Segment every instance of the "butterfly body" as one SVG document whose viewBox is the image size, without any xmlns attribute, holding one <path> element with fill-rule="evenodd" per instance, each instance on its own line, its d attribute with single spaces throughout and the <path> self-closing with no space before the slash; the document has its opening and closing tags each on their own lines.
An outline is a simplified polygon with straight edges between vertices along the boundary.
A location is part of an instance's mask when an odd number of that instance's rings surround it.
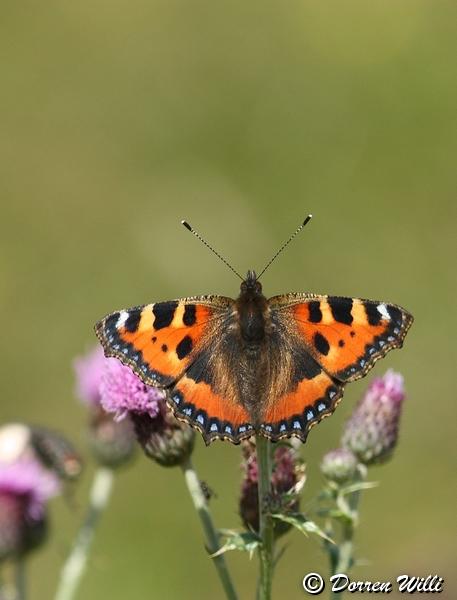
<svg viewBox="0 0 457 600">
<path fill-rule="evenodd" d="M 146 384 L 160 387 L 167 392 L 168 402 L 176 417 L 199 429 L 207 444 L 216 439 L 228 439 L 235 444 L 256 433 L 274 440 L 294 436 L 304 441 L 311 427 L 333 412 L 341 397 L 346 383 L 364 376 L 389 349 L 400 347 L 413 318 L 407 311 L 395 305 L 375 301 L 297 293 L 266 298 L 254 271 L 249 271 L 236 300 L 219 296 L 201 296 L 140 306 L 112 313 L 96 324 L 96 331 L 107 356 L 115 356 L 133 369 Z"/>
</svg>

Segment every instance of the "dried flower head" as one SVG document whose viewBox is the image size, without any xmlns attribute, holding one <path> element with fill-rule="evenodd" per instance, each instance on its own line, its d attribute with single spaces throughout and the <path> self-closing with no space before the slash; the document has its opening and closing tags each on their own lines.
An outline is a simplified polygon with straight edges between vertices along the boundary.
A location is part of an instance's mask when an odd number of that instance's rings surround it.
<svg viewBox="0 0 457 600">
<path fill-rule="evenodd" d="M 274 451 L 271 481 L 271 496 L 269 500 L 271 512 L 297 512 L 299 508 L 299 494 L 305 482 L 305 473 L 304 466 L 293 447 L 288 445 L 279 445 Z M 259 532 L 258 481 L 258 469 L 255 445 L 252 441 L 242 442 L 243 458 L 242 466 L 244 473 L 241 489 L 241 495 L 239 503 L 239 513 L 246 528 Z M 281 535 L 290 529 L 290 525 L 282 521 L 274 521 L 275 536 Z"/>
<path fill-rule="evenodd" d="M 320 466 L 322 474 L 330 481 L 332 481 L 340 485 L 351 481 L 354 477 L 357 471 L 358 461 L 354 454 L 349 450 L 345 448 L 340 448 L 327 452 L 323 458 Z"/>
<path fill-rule="evenodd" d="M 36 460 L 32 458 L 20 458 L 14 462 L 0 463 L 0 560 L 28 552 L 40 544 L 44 539 L 46 527 L 46 504 L 48 500 L 59 492 L 59 481 L 53 473 L 47 470 Z"/>
<path fill-rule="evenodd" d="M 365 394 L 359 402 L 345 427 L 342 438 L 342 445 L 353 452 L 361 463 L 368 465 L 385 461 L 389 459 L 397 442 L 402 405 L 405 398 L 403 376 L 390 370 L 381 378 L 375 378 Z"/>
</svg>

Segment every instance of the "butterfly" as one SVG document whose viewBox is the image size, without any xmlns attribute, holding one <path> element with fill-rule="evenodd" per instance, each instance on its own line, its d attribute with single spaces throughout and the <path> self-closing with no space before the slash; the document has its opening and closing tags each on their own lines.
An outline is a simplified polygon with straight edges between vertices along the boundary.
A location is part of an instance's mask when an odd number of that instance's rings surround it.
<svg viewBox="0 0 457 600">
<path fill-rule="evenodd" d="M 365 376 L 375 363 L 391 349 L 400 348 L 413 319 L 412 315 L 398 305 L 371 300 L 304 293 L 292 293 L 266 298 L 256 273 L 250 269 L 244 279 L 187 224 L 182 222 L 242 279 L 238 299 L 214 295 L 197 296 L 143 305 L 108 314 L 96 324 L 95 330 L 107 356 L 115 357 L 134 371 L 145 384 L 166 390 L 168 404 L 176 417 L 200 431 L 207 445 L 218 438 L 237 444 L 256 433 L 274 441 L 293 436 L 305 441 L 310 429 L 324 418 L 332 414 L 343 396 L 345 384 Z M 310 215 L 270 261 L 261 274 L 309 220 Z"/>
</svg>

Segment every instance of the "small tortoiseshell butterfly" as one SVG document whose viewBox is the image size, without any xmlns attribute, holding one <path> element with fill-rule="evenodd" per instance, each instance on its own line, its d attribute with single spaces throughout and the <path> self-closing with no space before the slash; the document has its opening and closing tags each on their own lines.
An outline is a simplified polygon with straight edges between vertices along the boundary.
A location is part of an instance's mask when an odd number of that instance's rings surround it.
<svg viewBox="0 0 457 600">
<path fill-rule="evenodd" d="M 168 403 L 176 417 L 200 431 L 207 445 L 215 439 L 227 439 L 236 444 L 254 434 L 260 434 L 274 441 L 293 436 L 305 441 L 310 428 L 334 411 L 342 397 L 345 384 L 365 376 L 375 363 L 391 349 L 400 347 L 414 317 L 400 306 L 377 301 L 302 293 L 291 293 L 266 299 L 256 273 L 250 270 L 244 279 L 185 222 L 185 226 L 202 241 L 242 279 L 240 294 L 236 300 L 223 296 L 206 295 L 144 305 L 111 313 L 97 323 L 95 329 L 106 355 L 115 357 L 130 367 L 146 384 L 166 390 Z M 309 220 L 310 215 L 269 262 L 260 275 Z"/>
</svg>

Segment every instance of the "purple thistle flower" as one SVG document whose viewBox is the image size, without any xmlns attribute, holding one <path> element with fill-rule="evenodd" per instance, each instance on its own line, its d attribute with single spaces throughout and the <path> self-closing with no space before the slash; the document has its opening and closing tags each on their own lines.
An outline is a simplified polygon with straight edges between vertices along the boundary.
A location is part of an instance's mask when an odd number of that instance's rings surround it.
<svg viewBox="0 0 457 600">
<path fill-rule="evenodd" d="M 91 432 L 91 445 L 95 455 L 100 462 L 113 466 L 121 462 L 123 457 L 131 454 L 131 440 L 135 434 L 146 455 L 164 466 L 175 466 L 180 464 L 192 453 L 195 435 L 191 428 L 175 419 L 165 402 L 166 394 L 160 389 L 148 386 L 128 367 L 115 358 L 103 358 L 99 388 L 100 407 L 92 411 Z M 95 352 L 90 355 L 93 361 L 89 366 L 95 370 L 97 366 Z M 92 377 L 95 373 L 88 368 Z M 114 423 L 112 417 L 108 413 L 114 414 Z M 131 419 L 124 419 L 127 415 Z"/>
<path fill-rule="evenodd" d="M 119 423 L 109 412 L 115 412 L 120 419 L 126 412 L 122 406 L 115 407 L 114 411 L 107 412 L 102 405 L 102 399 L 103 391 L 106 390 L 106 403 L 110 408 L 118 396 L 126 378 L 119 379 L 117 366 L 127 370 L 131 377 L 135 377 L 128 368 L 124 367 L 114 358 L 106 358 L 101 347 L 97 346 L 85 355 L 77 358 L 74 362 L 74 366 L 76 377 L 76 393 L 80 400 L 88 406 L 89 412 L 89 429 L 88 434 L 90 447 L 98 463 L 114 468 L 124 463 L 133 456 L 135 438 L 132 425 L 127 419 Z M 111 371 L 115 373 L 112 381 L 110 375 Z M 113 397 L 109 395 L 110 390 L 114 390 Z M 123 396 L 129 397 L 128 390 Z M 124 384 L 124 389 L 128 388 Z"/>
<path fill-rule="evenodd" d="M 0 463 L 0 560 L 29 551 L 44 541 L 46 525 L 46 504 L 49 499 L 57 494 L 60 488 L 58 479 L 53 473 L 45 469 L 35 459 L 24 457 L 14 462 Z"/>
<path fill-rule="evenodd" d="M 20 497 L 25 500 L 24 507 L 26 517 L 36 521 L 43 516 L 46 502 L 52 497 L 58 494 L 60 487 L 57 477 L 49 471 L 44 469 L 36 460 L 26 458 L 7 464 L 0 463 L 0 493 Z"/>
<path fill-rule="evenodd" d="M 138 376 L 134 374 L 132 370 L 116 359 L 106 359 L 100 389 L 102 407 L 108 412 L 115 414 L 115 420 L 122 420 L 130 412 L 149 415 L 152 419 L 160 413 L 160 403 L 164 398 L 164 392 L 156 388 L 150 387 L 144 384 Z"/>
<path fill-rule="evenodd" d="M 91 406 L 99 406 L 101 398 L 100 393 L 100 387 L 103 371 L 105 364 L 108 359 L 104 356 L 103 350 L 100 346 L 96 346 L 86 354 L 75 359 L 73 364 L 76 376 L 76 396 L 84 403 Z"/>
<path fill-rule="evenodd" d="M 368 465 L 385 461 L 389 459 L 397 442 L 402 405 L 405 398 L 403 376 L 389 369 L 382 378 L 376 378 L 371 384 L 365 394 L 359 402 L 347 423 L 342 438 L 342 445 L 352 451 L 361 463 Z"/>
</svg>

